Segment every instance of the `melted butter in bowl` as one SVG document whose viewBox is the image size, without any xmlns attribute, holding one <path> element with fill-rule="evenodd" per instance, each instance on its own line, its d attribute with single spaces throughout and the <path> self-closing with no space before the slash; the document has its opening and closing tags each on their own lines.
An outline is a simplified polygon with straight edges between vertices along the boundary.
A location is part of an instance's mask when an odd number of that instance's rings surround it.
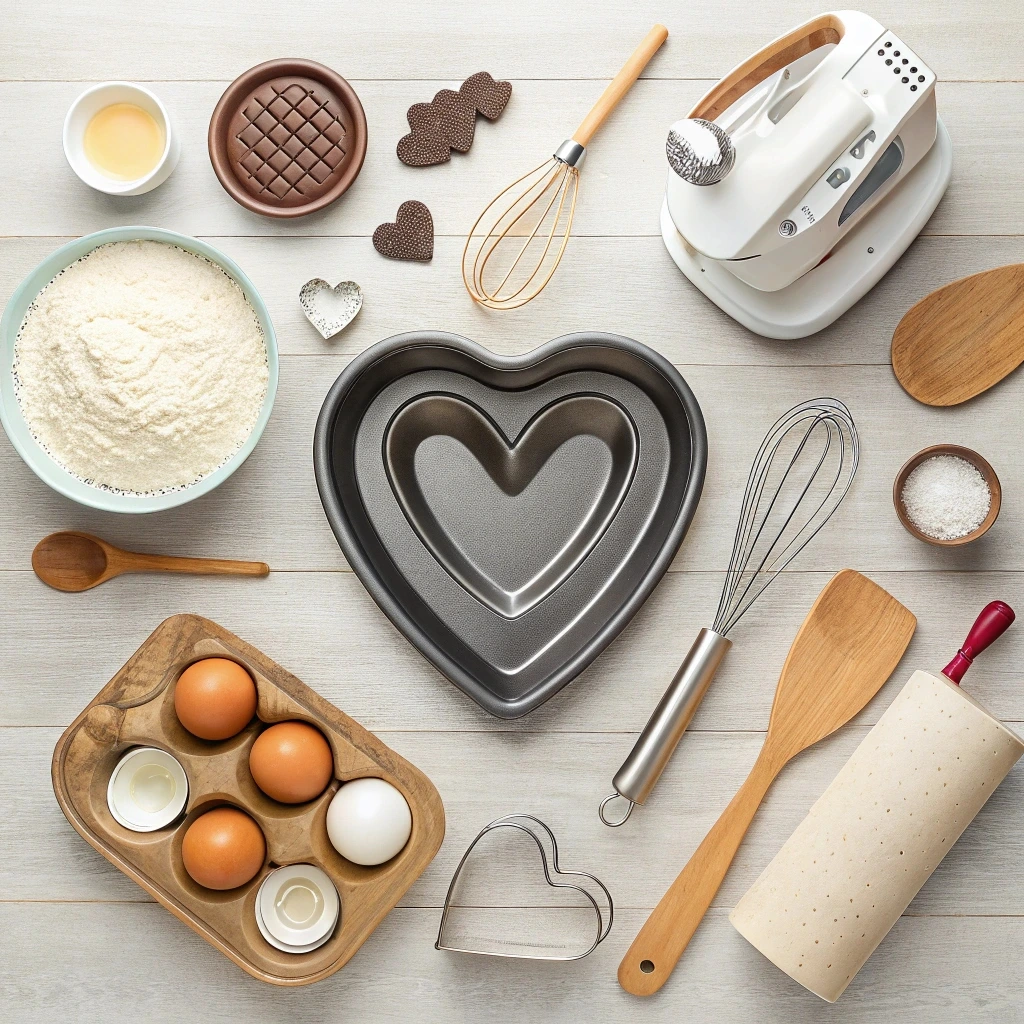
<svg viewBox="0 0 1024 1024">
<path fill-rule="evenodd" d="M 165 145 L 165 133 L 154 117 L 139 105 L 121 101 L 102 108 L 88 121 L 83 138 L 83 147 L 88 160 L 103 174 L 116 180 L 131 181 L 143 178 L 154 170 L 162 157 Z"/>
</svg>

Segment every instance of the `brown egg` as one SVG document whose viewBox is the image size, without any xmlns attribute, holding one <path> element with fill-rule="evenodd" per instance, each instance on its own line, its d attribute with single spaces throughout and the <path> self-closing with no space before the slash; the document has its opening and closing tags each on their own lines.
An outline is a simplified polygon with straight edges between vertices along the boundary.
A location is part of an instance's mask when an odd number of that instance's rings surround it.
<svg viewBox="0 0 1024 1024">
<path fill-rule="evenodd" d="M 249 760 L 250 771 L 259 788 L 271 798 L 284 803 L 302 803 L 313 799 L 325 790 L 333 773 L 333 756 L 328 742 L 316 728 L 303 722 L 291 721 L 273 725 L 261 733 L 251 749 Z"/>
<path fill-rule="evenodd" d="M 223 890 L 233 889 L 248 882 L 260 871 L 265 859 L 266 847 L 264 836 L 258 824 L 248 815 L 234 807 L 219 807 L 196 818 L 183 836 L 182 859 L 188 874 L 200 885 L 210 889 Z"/>
<path fill-rule="evenodd" d="M 193 663 L 179 677 L 174 694 L 175 711 L 180 722 L 189 732 L 200 738 L 208 740 L 222 740 L 236 735 L 250 722 L 256 712 L 257 694 L 253 679 L 246 670 L 235 662 L 224 658 L 208 658 Z"/>
</svg>

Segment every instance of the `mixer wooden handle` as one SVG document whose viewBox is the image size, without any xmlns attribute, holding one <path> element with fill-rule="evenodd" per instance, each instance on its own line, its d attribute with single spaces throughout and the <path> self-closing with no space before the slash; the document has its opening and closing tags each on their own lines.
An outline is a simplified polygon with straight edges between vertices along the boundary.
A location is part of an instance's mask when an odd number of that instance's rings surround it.
<svg viewBox="0 0 1024 1024">
<path fill-rule="evenodd" d="M 646 996 L 658 991 L 666 982 L 714 899 L 760 804 L 783 763 L 771 753 L 766 743 L 746 780 L 653 911 L 620 963 L 618 978 L 621 987 L 633 995 Z"/>
<path fill-rule="evenodd" d="M 668 31 L 665 26 L 658 24 L 653 27 L 619 72 L 606 88 L 597 102 L 584 119 L 572 138 L 581 145 L 587 147 L 593 135 L 633 85 L 651 59 L 668 37 Z"/>
</svg>

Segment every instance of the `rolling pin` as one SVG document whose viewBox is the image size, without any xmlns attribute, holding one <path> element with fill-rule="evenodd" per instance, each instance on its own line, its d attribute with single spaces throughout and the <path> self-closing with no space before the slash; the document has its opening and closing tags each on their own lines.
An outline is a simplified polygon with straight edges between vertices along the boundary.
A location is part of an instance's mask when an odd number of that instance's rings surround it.
<svg viewBox="0 0 1024 1024">
<path fill-rule="evenodd" d="M 1015 615 L 1007 604 L 996 601 L 985 607 L 961 648 L 940 675 L 916 671 L 799 826 L 729 916 L 734 927 L 766 957 L 804 987 L 829 1002 L 836 1001 L 1024 751 L 1024 742 L 958 686 L 974 659 L 1012 624 Z"/>
</svg>

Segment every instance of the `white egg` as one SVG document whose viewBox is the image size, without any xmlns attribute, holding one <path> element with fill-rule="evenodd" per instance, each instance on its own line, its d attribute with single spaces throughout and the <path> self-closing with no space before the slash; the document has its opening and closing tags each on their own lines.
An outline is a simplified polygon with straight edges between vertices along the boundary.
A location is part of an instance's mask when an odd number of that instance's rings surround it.
<svg viewBox="0 0 1024 1024">
<path fill-rule="evenodd" d="M 331 842 L 340 855 L 354 863 L 366 866 L 379 865 L 397 855 L 405 846 L 411 833 L 412 817 L 408 803 L 398 789 L 383 780 L 376 778 L 362 778 L 343 784 L 332 800 L 327 810 L 326 827 Z"/>
</svg>

